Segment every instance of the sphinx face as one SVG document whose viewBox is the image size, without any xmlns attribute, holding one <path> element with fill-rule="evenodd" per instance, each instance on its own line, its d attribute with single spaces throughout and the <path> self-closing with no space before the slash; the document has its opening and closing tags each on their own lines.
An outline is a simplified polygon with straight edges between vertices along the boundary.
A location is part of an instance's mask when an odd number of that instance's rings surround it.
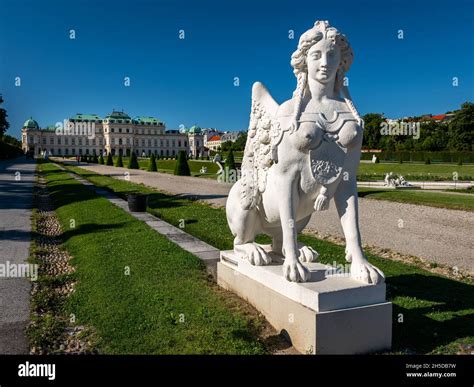
<svg viewBox="0 0 474 387">
<path fill-rule="evenodd" d="M 330 39 L 322 39 L 312 46 L 309 50 L 307 56 L 307 61 L 308 77 L 322 83 L 326 83 L 333 82 L 336 76 L 341 60 L 341 55 L 340 48 Z"/>
</svg>

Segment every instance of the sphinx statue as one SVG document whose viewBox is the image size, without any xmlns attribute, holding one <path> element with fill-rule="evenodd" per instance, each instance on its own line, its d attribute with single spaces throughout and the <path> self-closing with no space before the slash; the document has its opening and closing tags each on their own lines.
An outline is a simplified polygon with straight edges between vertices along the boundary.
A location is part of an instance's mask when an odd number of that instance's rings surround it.
<svg viewBox="0 0 474 387">
<path fill-rule="evenodd" d="M 351 263 L 351 277 L 365 283 L 376 284 L 384 281 L 384 273 L 369 263 L 363 253 L 358 222 L 358 201 L 356 175 L 359 166 L 363 131 L 363 123 L 352 101 L 344 80 L 353 60 L 353 51 L 346 37 L 326 21 L 317 21 L 312 28 L 301 35 L 297 48 L 290 59 L 296 78 L 296 88 L 291 98 L 280 105 L 275 101 L 262 83 L 256 82 L 252 89 L 252 103 L 248 135 L 242 165 L 242 177 L 231 188 L 226 207 L 228 224 L 234 236 L 234 253 L 254 265 L 269 265 L 272 260 L 270 252 L 284 257 L 282 268 L 284 277 L 293 282 L 309 281 L 310 273 L 303 263 L 315 261 L 319 254 L 311 247 L 300 245 L 296 235 L 304 229 L 315 211 L 327 210 L 331 199 L 335 203 L 346 241 L 346 260 Z M 255 242 L 255 236 L 263 233 L 271 237 L 272 241 L 270 249 Z"/>
</svg>

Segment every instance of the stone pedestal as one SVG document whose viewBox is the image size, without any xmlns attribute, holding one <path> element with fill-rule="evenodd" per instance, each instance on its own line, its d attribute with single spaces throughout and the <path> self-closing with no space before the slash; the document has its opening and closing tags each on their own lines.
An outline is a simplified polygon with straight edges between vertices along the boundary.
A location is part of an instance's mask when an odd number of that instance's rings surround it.
<svg viewBox="0 0 474 387">
<path fill-rule="evenodd" d="M 302 353 L 323 354 L 359 354 L 387 350 L 391 348 L 392 328 L 392 304 L 386 301 L 386 284 L 368 285 L 354 280 L 346 276 L 329 274 L 331 267 L 318 263 L 304 264 L 311 270 L 311 281 L 304 283 L 289 283 L 282 275 L 282 257 L 272 255 L 273 263 L 268 266 L 253 266 L 247 261 L 236 257 L 232 251 L 222 251 L 220 260 L 217 267 L 217 280 L 219 285 L 234 292 L 256 307 L 277 330 L 286 334 L 296 349 Z"/>
</svg>

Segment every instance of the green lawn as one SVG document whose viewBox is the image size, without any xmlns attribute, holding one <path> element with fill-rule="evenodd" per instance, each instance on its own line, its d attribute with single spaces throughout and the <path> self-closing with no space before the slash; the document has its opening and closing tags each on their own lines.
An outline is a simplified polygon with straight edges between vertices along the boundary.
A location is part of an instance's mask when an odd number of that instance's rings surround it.
<svg viewBox="0 0 474 387">
<path fill-rule="evenodd" d="M 261 321 L 250 320 L 209 283 L 202 263 L 198 258 L 180 248 L 144 224 L 91 191 L 52 164 L 39 164 L 57 208 L 56 212 L 64 231 L 64 247 L 74 258 L 72 263 L 77 269 L 75 275 L 78 281 L 75 292 L 68 301 L 65 310 L 65 314 L 75 313 L 77 323 L 93 326 L 100 338 L 99 347 L 103 353 L 120 354 L 177 354 L 196 353 L 258 354 L 265 353 L 265 348 L 256 336 Z M 69 229 L 70 219 L 75 219 L 76 225 L 74 229 Z M 130 276 L 124 273 L 130 267 Z"/>
<path fill-rule="evenodd" d="M 455 353 L 470 345 L 474 345 L 474 330 L 472 326 L 474 315 L 474 288 L 472 280 L 455 281 L 409 265 L 368 254 L 368 259 L 386 273 L 388 298 L 394 304 L 393 341 L 393 353 Z M 132 191 L 139 191 L 150 194 L 149 211 L 168 222 L 178 226 L 182 219 L 186 220 L 185 231 L 220 249 L 232 249 L 232 236 L 227 226 L 224 210 L 213 208 L 205 204 L 164 194 L 143 186 L 105 176 L 98 175 L 77 167 L 67 167 L 97 185 L 110 190 L 121 196 Z M 327 263 L 344 263 L 344 247 L 340 246 L 308 236 L 300 236 L 301 241 L 313 247 L 320 253 L 321 261 Z M 108 253 L 105 246 L 103 255 Z"/>
<path fill-rule="evenodd" d="M 397 175 L 402 174 L 408 181 L 413 180 L 453 180 L 453 174 L 457 173 L 458 180 L 474 180 L 474 165 L 439 164 L 395 163 L 381 163 L 377 164 L 361 162 L 358 171 L 358 180 L 383 180 L 386 173 L 392 172 Z"/>
<path fill-rule="evenodd" d="M 391 201 L 436 207 L 469 211 L 474 211 L 474 196 L 470 195 L 459 195 L 455 193 L 424 190 L 383 189 L 377 188 L 358 187 L 359 197 L 381 200 L 387 200 Z"/>
</svg>

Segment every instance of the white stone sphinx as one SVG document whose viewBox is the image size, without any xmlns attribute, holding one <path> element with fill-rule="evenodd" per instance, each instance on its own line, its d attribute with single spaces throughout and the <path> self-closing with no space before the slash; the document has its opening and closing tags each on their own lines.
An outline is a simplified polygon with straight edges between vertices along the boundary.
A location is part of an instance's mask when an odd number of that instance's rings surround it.
<svg viewBox="0 0 474 387">
<path fill-rule="evenodd" d="M 305 262 L 314 262 L 319 254 L 311 248 L 297 244 L 297 234 L 302 231 L 309 221 L 313 212 L 326 210 L 333 198 L 339 215 L 346 242 L 346 260 L 351 263 L 351 277 L 370 285 L 384 282 L 384 274 L 368 262 L 363 253 L 358 222 L 358 202 L 356 177 L 361 151 L 363 123 L 353 104 L 347 88 L 344 84 L 344 78 L 353 61 L 353 52 L 346 37 L 326 21 L 318 21 L 300 37 L 297 49 L 292 55 L 291 64 L 298 82 L 292 98 L 279 105 L 261 82 L 254 83 L 252 91 L 252 105 L 248 135 L 242 166 L 242 178 L 231 188 L 226 207 L 228 224 L 234 236 L 234 253 L 254 265 L 269 265 L 272 259 L 268 250 L 255 242 L 255 237 L 263 232 L 272 238 L 271 252 L 284 256 L 283 273 L 287 280 L 297 282 L 307 282 L 311 276 Z"/>
</svg>

